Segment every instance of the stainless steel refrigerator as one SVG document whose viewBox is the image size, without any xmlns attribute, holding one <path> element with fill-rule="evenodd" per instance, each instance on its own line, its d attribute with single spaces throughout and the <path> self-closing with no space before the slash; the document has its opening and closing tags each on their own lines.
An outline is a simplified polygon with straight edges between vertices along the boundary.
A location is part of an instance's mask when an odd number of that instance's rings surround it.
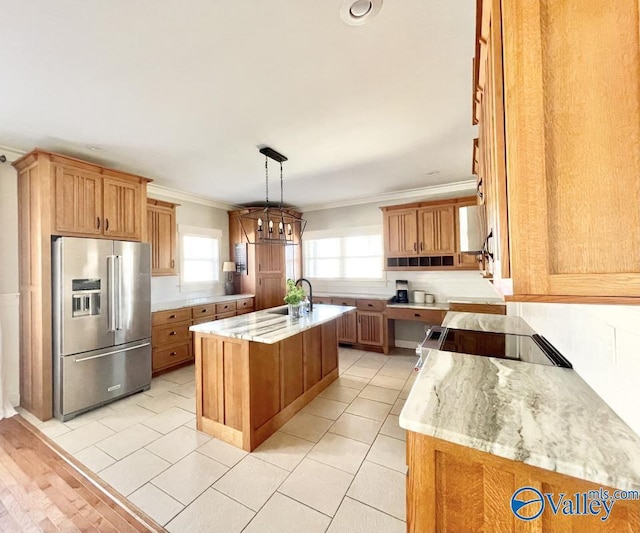
<svg viewBox="0 0 640 533">
<path fill-rule="evenodd" d="M 150 267 L 150 244 L 98 239 L 59 237 L 52 242 L 52 291 L 54 395 L 54 415 L 61 420 L 68 420 L 85 411 L 116 399 L 150 387 L 152 367 L 151 356 Z"/>
</svg>

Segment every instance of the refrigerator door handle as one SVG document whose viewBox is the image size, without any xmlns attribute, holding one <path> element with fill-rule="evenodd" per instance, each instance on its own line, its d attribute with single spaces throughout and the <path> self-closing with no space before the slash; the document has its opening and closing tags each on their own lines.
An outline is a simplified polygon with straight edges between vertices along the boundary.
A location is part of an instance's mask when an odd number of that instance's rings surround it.
<svg viewBox="0 0 640 533">
<path fill-rule="evenodd" d="M 115 274 L 115 256 L 110 254 L 107 259 L 108 306 L 109 331 L 116 331 L 116 297 Z"/>
<path fill-rule="evenodd" d="M 149 342 L 131 347 L 126 348 L 119 350 L 112 351 L 92 356 L 90 356 L 74 360 L 75 363 L 83 362 L 84 361 L 96 359 L 108 356 L 133 350 L 150 345 L 150 343 Z"/>
<path fill-rule="evenodd" d="M 116 297 L 116 311 L 115 330 L 122 330 L 123 301 L 122 288 L 122 256 L 116 255 L 115 258 L 115 269 L 116 291 L 115 297 Z"/>
</svg>

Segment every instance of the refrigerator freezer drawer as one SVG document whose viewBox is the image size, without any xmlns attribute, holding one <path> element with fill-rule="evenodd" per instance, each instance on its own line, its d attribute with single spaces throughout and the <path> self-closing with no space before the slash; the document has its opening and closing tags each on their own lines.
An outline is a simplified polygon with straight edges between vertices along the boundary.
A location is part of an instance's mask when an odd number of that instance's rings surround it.
<svg viewBox="0 0 640 533">
<path fill-rule="evenodd" d="M 57 407 L 60 411 L 55 415 L 66 421 L 81 412 L 134 392 L 148 388 L 151 382 L 151 351 L 150 338 L 137 342 L 70 356 L 61 357 L 61 377 L 62 387 L 55 392 L 59 401 Z"/>
</svg>

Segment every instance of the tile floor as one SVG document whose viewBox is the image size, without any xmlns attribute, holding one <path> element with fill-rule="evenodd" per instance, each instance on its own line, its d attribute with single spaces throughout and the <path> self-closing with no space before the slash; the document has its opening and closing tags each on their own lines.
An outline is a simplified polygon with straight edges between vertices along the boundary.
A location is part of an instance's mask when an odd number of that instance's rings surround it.
<svg viewBox="0 0 640 533">
<path fill-rule="evenodd" d="M 413 382 L 415 357 L 411 355 L 388 356 L 341 347 L 339 361 L 340 377 L 255 451 L 250 454 L 195 430 L 194 367 L 183 368 L 154 379 L 150 390 L 97 409 L 63 424 L 56 420 L 41 422 L 25 411 L 20 413 L 100 477 L 171 532 L 254 532 L 403 533 L 405 529 L 405 431 L 398 426 L 398 416 Z"/>
</svg>

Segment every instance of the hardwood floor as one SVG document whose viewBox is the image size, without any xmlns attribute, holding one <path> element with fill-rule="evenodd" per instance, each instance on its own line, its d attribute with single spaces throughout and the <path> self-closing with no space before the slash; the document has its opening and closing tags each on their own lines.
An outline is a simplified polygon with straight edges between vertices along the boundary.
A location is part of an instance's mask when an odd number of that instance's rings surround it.
<svg viewBox="0 0 640 533">
<path fill-rule="evenodd" d="M 38 531 L 53 532 L 57 531 L 70 532 L 78 531 L 123 532 L 164 531 L 163 529 L 141 513 L 139 518 L 108 495 L 108 489 L 102 489 L 100 482 L 93 482 L 76 468 L 59 453 L 47 444 L 48 440 L 20 416 L 0 420 L 0 532 L 33 532 Z"/>
</svg>

